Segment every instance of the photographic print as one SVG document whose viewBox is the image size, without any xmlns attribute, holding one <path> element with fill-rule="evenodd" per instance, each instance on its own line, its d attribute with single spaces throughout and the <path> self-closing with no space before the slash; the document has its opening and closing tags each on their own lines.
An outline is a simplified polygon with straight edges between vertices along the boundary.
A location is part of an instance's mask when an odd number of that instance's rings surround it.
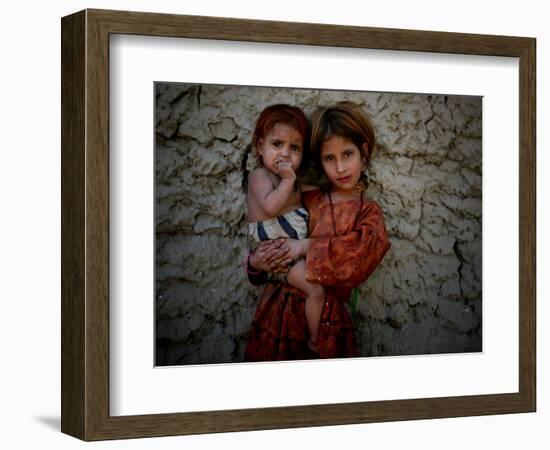
<svg viewBox="0 0 550 450">
<path fill-rule="evenodd" d="M 155 87 L 155 312 L 156 366 L 168 366 L 259 361 L 481 352 L 482 340 L 482 97 L 458 95 L 348 91 L 156 82 Z M 271 272 L 253 266 L 263 242 L 283 237 L 290 256 Z"/>
<path fill-rule="evenodd" d="M 527 412 L 536 411 L 536 176 L 536 38 L 519 37 L 87 9 L 62 18 L 61 97 L 62 188 L 61 431 L 86 441 Z M 285 45 L 272 54 L 287 59 L 300 46 L 318 50 L 320 66 L 330 67 L 331 55 L 345 56 L 353 49 L 390 51 L 393 61 L 410 69 L 395 71 L 381 67 L 382 83 L 352 84 L 347 76 L 317 82 L 313 72 L 297 70 L 292 76 L 311 81 L 305 87 L 274 72 L 262 79 L 265 67 L 241 49 L 258 45 L 256 56 L 271 56 L 272 44 Z M 454 54 L 458 61 L 440 73 L 409 63 L 410 52 L 421 52 L 425 62 Z M 303 375 L 316 372 L 323 370 L 323 378 L 303 376 L 302 389 L 288 389 L 288 383 L 255 383 L 300 369 Z M 338 392 L 317 387 L 328 375 L 348 380 Z M 233 41 L 244 64 L 222 65 L 220 60 L 235 61 L 229 43 Z M 419 69 L 424 84 L 406 87 L 405 81 Z M 206 60 L 229 71 L 205 76 Z M 501 242 L 507 242 L 507 265 L 497 265 Z M 388 364 L 405 383 L 397 385 L 386 378 Z M 141 45 L 119 48 L 121 37 L 138 39 Z M 379 381 L 365 384 L 359 380 L 367 370 Z M 212 54 L 201 40 L 223 47 Z M 484 373 L 487 377 L 462 377 L 464 371 Z M 482 241 L 487 269 L 481 279 Z M 359 67 L 363 57 L 353 57 L 349 67 Z M 223 371 L 225 383 L 212 383 Z M 482 138 L 484 197 L 482 209 Z"/>
</svg>

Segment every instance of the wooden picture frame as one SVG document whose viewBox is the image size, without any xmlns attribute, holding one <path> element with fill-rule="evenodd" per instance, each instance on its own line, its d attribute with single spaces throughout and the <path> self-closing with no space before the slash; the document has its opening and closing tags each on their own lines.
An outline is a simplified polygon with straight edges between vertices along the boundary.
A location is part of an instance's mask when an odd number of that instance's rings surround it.
<svg viewBox="0 0 550 450">
<path fill-rule="evenodd" d="M 61 427 L 63 432 L 84 440 L 93 440 L 161 436 L 389 421 L 511 413 L 535 411 L 536 405 L 536 160 L 535 88 L 536 60 L 536 39 L 529 38 L 296 23 L 99 10 L 87 10 L 62 18 L 62 408 Z M 519 392 L 513 393 L 282 407 L 127 416 L 109 416 L 109 34 L 124 34 L 357 48 L 512 57 L 519 57 L 519 268 Z"/>
</svg>

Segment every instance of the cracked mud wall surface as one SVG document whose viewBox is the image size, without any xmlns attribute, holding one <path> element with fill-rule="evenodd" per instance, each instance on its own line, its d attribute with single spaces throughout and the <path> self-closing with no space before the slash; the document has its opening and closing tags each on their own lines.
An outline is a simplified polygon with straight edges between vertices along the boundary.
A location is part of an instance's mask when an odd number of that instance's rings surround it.
<svg viewBox="0 0 550 450">
<path fill-rule="evenodd" d="M 166 84 L 155 85 L 156 105 L 155 185 L 156 263 L 156 364 L 164 365 L 242 362 L 246 334 L 254 314 L 259 290 L 248 283 L 241 263 L 248 252 L 246 233 L 246 199 L 243 180 L 256 163 L 249 145 L 256 118 L 263 108 L 274 103 L 287 103 L 300 106 L 308 116 L 319 106 L 326 106 L 341 100 L 350 100 L 360 104 L 373 122 L 378 143 L 368 171 L 371 182 L 366 196 L 381 204 L 392 246 L 377 270 L 359 289 L 359 301 L 353 313 L 361 355 L 372 356 L 481 351 L 482 321 L 481 275 L 482 151 L 482 103 L 480 97 L 333 91 L 205 85 Z"/>
</svg>

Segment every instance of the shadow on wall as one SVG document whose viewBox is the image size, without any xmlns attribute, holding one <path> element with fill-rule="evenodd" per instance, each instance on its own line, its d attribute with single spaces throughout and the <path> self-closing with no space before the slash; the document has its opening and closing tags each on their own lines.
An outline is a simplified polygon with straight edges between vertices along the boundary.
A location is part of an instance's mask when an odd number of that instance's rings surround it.
<svg viewBox="0 0 550 450">
<path fill-rule="evenodd" d="M 156 235 L 156 365 L 200 364 L 243 361 L 245 337 L 254 313 L 258 290 L 247 283 L 242 262 L 248 251 L 246 233 L 246 198 L 243 183 L 246 171 L 254 167 L 255 161 L 250 150 L 250 141 L 257 116 L 266 106 L 276 103 L 299 105 L 309 116 L 318 106 L 326 106 L 341 100 L 351 100 L 362 106 L 372 119 L 378 142 L 369 170 L 370 185 L 366 195 L 381 204 L 392 246 L 379 268 L 360 289 L 360 298 L 353 314 L 362 355 L 398 355 L 481 351 L 481 251 L 482 102 L 480 97 L 331 91 L 210 85 L 156 84 L 155 213 Z"/>
</svg>

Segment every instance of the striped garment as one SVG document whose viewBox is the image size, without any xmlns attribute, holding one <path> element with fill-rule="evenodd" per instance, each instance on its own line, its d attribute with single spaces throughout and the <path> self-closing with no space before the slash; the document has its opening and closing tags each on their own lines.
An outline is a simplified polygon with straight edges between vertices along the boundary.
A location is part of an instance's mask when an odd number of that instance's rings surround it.
<svg viewBox="0 0 550 450">
<path fill-rule="evenodd" d="M 303 239 L 307 237 L 308 231 L 308 222 L 309 216 L 307 210 L 301 207 L 292 211 L 286 213 L 278 217 L 248 224 L 248 233 L 251 240 L 257 244 L 262 241 L 272 239 L 276 239 L 281 237 L 297 239 Z"/>
</svg>

